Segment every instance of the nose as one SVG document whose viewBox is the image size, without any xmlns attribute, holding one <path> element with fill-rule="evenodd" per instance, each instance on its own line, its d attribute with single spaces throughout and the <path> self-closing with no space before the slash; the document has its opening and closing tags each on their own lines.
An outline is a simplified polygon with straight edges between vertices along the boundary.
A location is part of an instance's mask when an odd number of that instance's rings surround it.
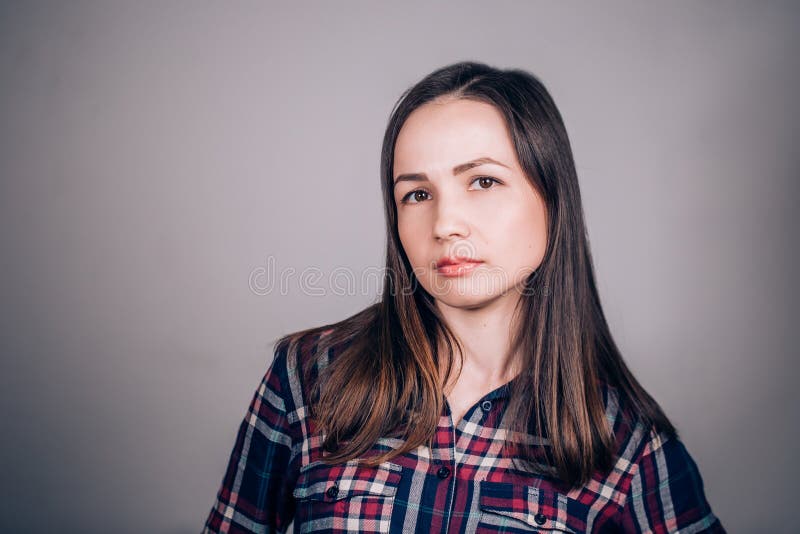
<svg viewBox="0 0 800 534">
<path fill-rule="evenodd" d="M 455 238 L 465 238 L 469 236 L 469 225 L 464 210 L 460 208 L 455 202 L 443 202 L 440 200 L 437 207 L 436 217 L 433 229 L 434 238 L 438 240 L 445 240 Z"/>
</svg>

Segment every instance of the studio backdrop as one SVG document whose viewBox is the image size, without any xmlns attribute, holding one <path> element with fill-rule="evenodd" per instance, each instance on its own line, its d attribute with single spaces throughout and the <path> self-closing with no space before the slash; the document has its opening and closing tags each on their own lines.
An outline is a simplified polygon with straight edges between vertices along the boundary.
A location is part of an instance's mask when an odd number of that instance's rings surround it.
<svg viewBox="0 0 800 534">
<path fill-rule="evenodd" d="M 378 164 L 384 126 L 400 93 L 433 69 L 463 59 L 526 69 L 543 80 L 563 114 L 575 156 L 601 298 L 612 332 L 632 370 L 673 421 L 703 474 L 708 500 L 730 533 L 795 532 L 798 424 L 796 299 L 798 79 L 796 64 L 800 11 L 790 2 L 286 2 L 4 2 L 0 3 L 0 385 L 2 411 L 0 532 L 198 533 L 215 498 L 241 419 L 270 360 L 275 339 L 290 332 L 343 319 L 375 301 L 382 283 L 373 276 L 384 265 L 384 228 Z"/>
</svg>

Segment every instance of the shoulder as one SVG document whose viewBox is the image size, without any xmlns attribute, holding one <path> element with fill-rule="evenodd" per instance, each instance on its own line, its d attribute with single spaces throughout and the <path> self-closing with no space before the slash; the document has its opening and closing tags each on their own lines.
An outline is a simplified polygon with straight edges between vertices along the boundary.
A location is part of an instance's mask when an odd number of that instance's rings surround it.
<svg viewBox="0 0 800 534">
<path fill-rule="evenodd" d="M 282 336 L 276 343 L 276 357 L 285 357 L 290 368 L 315 371 L 323 368 L 336 356 L 342 352 L 357 339 L 375 339 L 376 328 L 380 328 L 380 320 L 383 313 L 380 302 L 371 305 L 340 321 L 298 331 Z"/>
<path fill-rule="evenodd" d="M 654 455 L 665 455 L 670 458 L 659 458 L 669 462 L 673 468 L 684 469 L 678 463 L 687 464 L 687 454 L 677 435 L 664 432 L 646 420 L 638 413 L 633 404 L 620 389 L 603 381 L 601 388 L 605 409 L 606 419 L 613 436 L 614 448 L 614 465 L 610 474 L 618 477 L 617 488 L 620 498 L 628 493 L 634 478 L 639 475 L 642 469 L 650 469 Z"/>
<path fill-rule="evenodd" d="M 606 413 L 606 418 L 615 438 L 617 449 L 617 456 L 631 464 L 636 469 L 643 460 L 654 455 L 661 456 L 668 468 L 688 468 L 695 467 L 684 445 L 676 431 L 668 431 L 644 419 L 636 409 L 634 405 L 619 388 L 602 381 L 601 387 Z"/>
<path fill-rule="evenodd" d="M 706 497 L 703 478 L 697 464 L 677 432 L 668 432 L 642 421 L 617 389 L 609 388 L 609 413 L 613 415 L 615 436 L 618 448 L 617 461 L 611 475 L 605 479 L 606 483 L 614 482 L 618 490 L 620 508 L 615 520 L 623 531 L 676 531 L 725 533 L 724 529 L 712 509 Z"/>
<path fill-rule="evenodd" d="M 622 390 L 602 380 L 599 384 L 605 408 L 606 419 L 615 439 L 618 456 L 632 462 L 639 456 L 647 452 L 648 448 L 659 447 L 662 442 L 677 439 L 677 434 L 672 434 L 658 428 L 653 423 L 646 421 L 636 409 L 633 402 L 628 399 Z"/>
<path fill-rule="evenodd" d="M 628 461 L 633 461 L 635 457 L 641 450 L 651 430 L 649 426 L 642 422 L 633 405 L 617 387 L 605 381 L 601 381 L 599 385 L 605 409 L 606 420 L 614 437 L 617 456 Z"/>
<path fill-rule="evenodd" d="M 305 405 L 310 403 L 312 385 L 319 377 L 327 366 L 352 343 L 353 337 L 346 334 L 343 330 L 334 327 L 326 326 L 307 329 L 291 333 L 279 338 L 275 344 L 273 361 L 271 365 L 273 372 L 279 374 L 284 383 L 284 388 L 290 391 L 295 405 Z"/>
</svg>

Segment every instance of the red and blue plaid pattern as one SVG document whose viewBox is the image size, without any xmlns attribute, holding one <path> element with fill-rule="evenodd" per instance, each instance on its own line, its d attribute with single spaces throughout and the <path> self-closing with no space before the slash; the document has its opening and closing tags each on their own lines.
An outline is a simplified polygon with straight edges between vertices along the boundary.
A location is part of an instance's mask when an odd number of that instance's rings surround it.
<svg viewBox="0 0 800 534">
<path fill-rule="evenodd" d="M 295 532 L 409 532 L 464 533 L 581 532 L 726 533 L 706 500 L 699 469 L 680 440 L 659 434 L 635 423 L 612 386 L 602 385 L 607 417 L 617 438 L 618 450 L 615 467 L 609 473 L 597 473 L 585 486 L 565 492 L 553 478 L 516 469 L 500 449 L 507 433 L 502 422 L 509 395 L 508 384 L 494 390 L 477 402 L 454 427 L 446 406 L 432 443 L 371 468 L 354 461 L 332 466 L 321 463 L 322 437 L 307 416 L 308 391 L 298 368 L 315 353 L 317 338 L 305 340 L 290 351 L 286 344 L 280 344 L 241 424 L 219 493 L 205 524 L 204 533 L 284 532 L 293 520 Z M 314 360 L 318 373 L 343 347 L 333 347 Z M 398 448 L 401 441 L 383 437 L 370 454 Z M 548 444 L 545 438 L 531 435 L 511 435 L 512 440 Z"/>
</svg>

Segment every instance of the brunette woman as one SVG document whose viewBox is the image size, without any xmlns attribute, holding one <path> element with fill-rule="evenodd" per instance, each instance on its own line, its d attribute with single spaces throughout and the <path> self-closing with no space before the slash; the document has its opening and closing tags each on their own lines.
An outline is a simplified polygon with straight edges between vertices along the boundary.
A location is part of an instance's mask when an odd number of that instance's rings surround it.
<svg viewBox="0 0 800 534">
<path fill-rule="evenodd" d="M 393 110 L 384 137 L 380 170 L 387 225 L 386 274 L 379 302 L 342 321 L 286 336 L 276 344 L 274 358 L 242 422 L 219 493 L 205 525 L 205 532 L 282 532 L 294 521 L 294 532 L 686 532 L 726 532 L 707 502 L 698 468 L 663 410 L 631 374 L 610 333 L 598 295 L 571 148 L 562 118 L 547 90 L 536 77 L 522 70 L 502 70 L 474 62 L 463 62 L 436 70 L 404 93 Z"/>
</svg>

